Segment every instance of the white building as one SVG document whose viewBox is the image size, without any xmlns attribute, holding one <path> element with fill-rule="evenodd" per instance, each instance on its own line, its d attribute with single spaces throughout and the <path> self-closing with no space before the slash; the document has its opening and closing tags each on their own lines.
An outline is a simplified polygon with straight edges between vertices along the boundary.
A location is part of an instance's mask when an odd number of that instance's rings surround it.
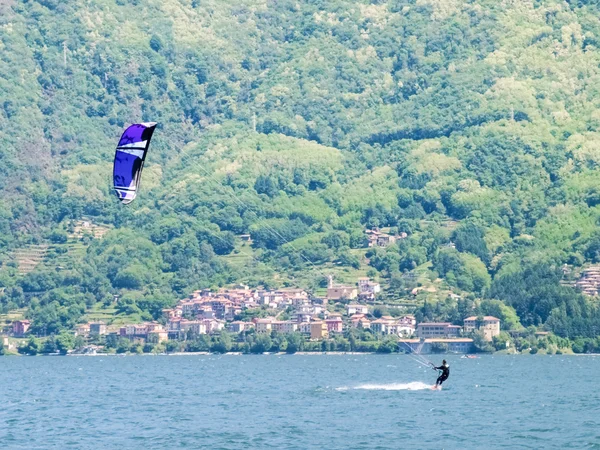
<svg viewBox="0 0 600 450">
<path fill-rule="evenodd" d="M 257 319 L 255 323 L 256 327 L 256 332 L 259 333 L 271 332 L 272 330 L 272 324 L 274 320 L 273 318 L 260 318 L 262 319 Z"/>
<path fill-rule="evenodd" d="M 358 291 L 359 295 L 364 294 L 378 294 L 381 290 L 380 284 L 372 281 L 368 277 L 358 278 Z"/>
<path fill-rule="evenodd" d="M 368 314 L 368 307 L 365 305 L 353 304 L 349 304 L 351 305 L 347 305 L 347 315 L 351 316 L 355 314 Z"/>
<path fill-rule="evenodd" d="M 494 336 L 498 336 L 500 333 L 500 319 L 492 316 L 485 316 L 481 318 L 481 323 L 479 323 L 477 316 L 472 316 L 464 319 L 464 330 L 466 334 L 473 332 L 478 329 L 483 331 L 485 337 L 488 341 L 492 340 Z"/>
<path fill-rule="evenodd" d="M 271 325 L 272 330 L 282 333 L 292 333 L 296 331 L 298 327 L 298 324 L 294 322 L 290 321 L 273 321 Z"/>
</svg>

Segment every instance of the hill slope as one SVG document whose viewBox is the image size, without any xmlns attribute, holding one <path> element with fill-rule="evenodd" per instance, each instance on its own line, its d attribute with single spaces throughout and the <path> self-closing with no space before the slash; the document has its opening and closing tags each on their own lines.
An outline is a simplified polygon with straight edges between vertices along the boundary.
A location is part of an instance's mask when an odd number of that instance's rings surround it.
<svg viewBox="0 0 600 450">
<path fill-rule="evenodd" d="M 52 317 L 56 328 L 72 326 L 96 302 L 109 303 L 116 292 L 149 314 L 192 289 L 241 281 L 256 285 L 298 285 L 317 290 L 329 272 L 349 281 L 366 271 L 384 281 L 390 300 L 406 299 L 415 285 L 400 274 L 419 268 L 422 284 L 442 277 L 441 287 L 468 296 L 494 296 L 515 307 L 525 325 L 577 318 L 590 305 L 572 289 L 558 284 L 563 274 L 555 269 L 566 263 L 578 268 L 600 260 L 598 151 L 600 118 L 598 111 L 600 13 L 594 2 L 452 1 L 429 0 L 364 2 L 241 1 L 231 5 L 216 1 L 178 0 L 99 0 L 63 2 L 3 0 L 0 18 L 0 160 L 0 257 L 4 263 L 0 283 L 7 288 L 0 299 L 5 310 L 31 305 L 29 314 L 39 325 Z M 39 268 L 23 276 L 9 263 L 10 251 L 59 239 L 68 221 L 86 216 L 116 227 L 60 272 Z M 109 189 L 114 144 L 126 123 L 152 120 L 160 123 L 148 158 L 139 199 L 128 209 L 117 204 Z M 365 250 L 365 228 L 388 227 L 409 237 L 386 249 Z M 251 234 L 252 248 L 243 247 L 237 235 Z M 46 292 L 33 302 L 23 292 Z M 241 250 L 251 264 L 234 263 Z M 523 284 L 526 293 L 509 290 Z M 582 324 L 576 333 L 591 334 Z"/>
</svg>

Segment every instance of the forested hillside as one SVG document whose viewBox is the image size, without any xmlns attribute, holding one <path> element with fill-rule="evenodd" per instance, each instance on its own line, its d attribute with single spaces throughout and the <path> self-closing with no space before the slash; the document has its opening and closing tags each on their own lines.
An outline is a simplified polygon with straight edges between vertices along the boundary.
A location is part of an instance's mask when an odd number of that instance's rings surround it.
<svg viewBox="0 0 600 450">
<path fill-rule="evenodd" d="M 542 325 L 562 336 L 596 336 L 600 320 L 596 305 L 567 284 L 587 265 L 600 262 L 600 109 L 600 10 L 595 1 L 455 0 L 326 1 L 258 0 L 223 1 L 213 0 L 0 0 L 0 284 L 2 313 L 24 307 L 35 329 L 50 333 L 75 326 L 92 307 L 111 304 L 117 294 L 116 314 L 148 318 L 193 290 L 241 282 L 256 286 L 299 286 L 318 294 L 329 274 L 348 283 L 368 274 L 382 282 L 386 303 L 444 301 L 450 291 L 468 299 L 498 299 L 515 308 L 523 325 Z M 139 197 L 130 207 L 121 205 L 111 191 L 112 161 L 117 140 L 127 124 L 142 121 L 159 122 L 145 166 Z M 14 252 L 40 244 L 54 245 L 45 260 L 28 273 L 21 272 Z M 407 237 L 386 248 L 367 248 L 365 230 L 377 227 Z M 72 237 L 74 222 L 84 219 L 111 229 L 102 238 Z M 421 311 L 428 319 L 449 319 L 446 307 Z M 84 240 L 85 250 L 68 247 Z M 252 243 L 239 239 L 249 233 Z"/>
</svg>

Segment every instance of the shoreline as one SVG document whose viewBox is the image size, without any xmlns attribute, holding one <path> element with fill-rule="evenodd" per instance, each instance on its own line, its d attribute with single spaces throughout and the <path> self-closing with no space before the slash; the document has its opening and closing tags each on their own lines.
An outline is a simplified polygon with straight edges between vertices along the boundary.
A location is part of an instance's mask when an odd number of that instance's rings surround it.
<svg viewBox="0 0 600 450">
<path fill-rule="evenodd" d="M 110 356 L 120 357 L 129 356 L 289 356 L 298 355 L 302 356 L 309 355 L 322 355 L 326 356 L 337 355 L 369 355 L 378 354 L 375 352 L 297 352 L 293 353 L 279 352 L 251 353 L 233 352 L 222 353 L 200 352 L 174 352 L 170 353 L 120 353 L 122 354 L 112 353 L 80 354 L 72 353 L 65 355 L 56 355 L 52 354 L 46 355 L 34 355 L 37 356 L 70 356 L 74 357 L 78 356 L 87 357 Z M 31 356 L 29 355 L 16 355 L 19 356 Z"/>
<path fill-rule="evenodd" d="M 184 352 L 162 353 L 97 353 L 93 354 L 71 353 L 65 355 L 57 354 L 46 354 L 28 355 L 16 353 L 8 353 L 2 356 L 11 357 L 58 357 L 62 356 L 75 357 L 123 357 L 140 356 L 144 357 L 159 356 L 295 356 L 310 356 L 314 355 L 327 356 L 348 356 L 371 355 L 402 355 L 407 356 L 410 354 L 402 353 L 355 352 L 337 352 L 297 352 L 293 353 L 279 352 L 252 353 L 232 352 L 222 353 L 200 352 Z M 531 355 L 528 353 L 507 353 L 501 352 L 477 354 L 477 358 L 468 358 L 471 359 L 478 359 L 484 356 L 513 356 L 517 355 L 522 356 L 586 356 L 593 357 L 600 356 L 600 353 L 570 353 L 553 354 L 539 353 L 535 355 Z M 453 354 L 442 353 L 438 354 L 427 354 L 427 356 L 435 357 L 454 356 L 463 359 L 469 359 L 462 357 L 469 354 Z"/>
<path fill-rule="evenodd" d="M 222 353 L 200 352 L 184 352 L 162 353 L 108 353 L 82 354 L 72 353 L 65 355 L 44 355 L 40 354 L 34 356 L 59 356 L 82 357 L 100 357 L 104 356 L 117 357 L 140 356 L 295 356 L 310 356 L 314 355 L 325 356 L 348 356 L 371 355 L 380 355 L 384 356 L 395 355 L 402 355 L 407 356 L 410 354 L 402 353 L 355 352 L 297 352 L 293 353 L 279 352 L 252 353 L 232 352 Z M 477 358 L 463 358 L 463 356 L 474 354 L 449 354 L 445 353 L 435 354 L 428 354 L 422 356 L 437 357 L 452 356 L 463 359 L 478 359 L 484 356 L 573 356 L 600 356 L 600 353 L 594 353 L 578 354 L 574 353 L 550 354 L 541 353 L 536 355 L 531 355 L 528 353 L 510 353 L 496 352 L 494 353 L 486 353 L 476 354 Z M 31 355 L 8 355 L 6 356 L 29 356 Z"/>
</svg>

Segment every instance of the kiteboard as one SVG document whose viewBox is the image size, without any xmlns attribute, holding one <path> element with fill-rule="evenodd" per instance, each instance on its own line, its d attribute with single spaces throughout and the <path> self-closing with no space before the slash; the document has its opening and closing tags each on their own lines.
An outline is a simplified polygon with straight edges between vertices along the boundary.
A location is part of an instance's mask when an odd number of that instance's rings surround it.
<svg viewBox="0 0 600 450">
<path fill-rule="evenodd" d="M 442 386 L 441 385 L 437 386 L 439 385 L 433 385 L 431 388 L 431 390 L 440 390 L 440 391 L 442 390 Z"/>
</svg>

